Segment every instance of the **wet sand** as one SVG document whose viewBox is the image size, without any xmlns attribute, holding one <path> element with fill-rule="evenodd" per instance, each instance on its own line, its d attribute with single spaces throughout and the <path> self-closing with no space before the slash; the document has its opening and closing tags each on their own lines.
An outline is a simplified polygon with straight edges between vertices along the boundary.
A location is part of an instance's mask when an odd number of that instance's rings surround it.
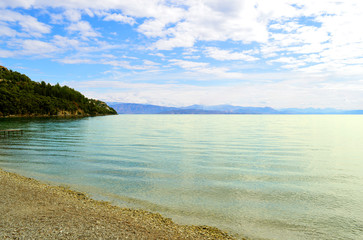
<svg viewBox="0 0 363 240">
<path fill-rule="evenodd" d="M 116 207 L 107 202 L 93 200 L 82 193 L 76 192 L 60 186 L 51 186 L 32 179 L 21 176 L 17 174 L 4 171 L 0 169 L 0 239 L 235 239 L 231 236 L 215 227 L 178 225 L 171 220 L 156 213 L 152 213 L 147 211 Z"/>
</svg>

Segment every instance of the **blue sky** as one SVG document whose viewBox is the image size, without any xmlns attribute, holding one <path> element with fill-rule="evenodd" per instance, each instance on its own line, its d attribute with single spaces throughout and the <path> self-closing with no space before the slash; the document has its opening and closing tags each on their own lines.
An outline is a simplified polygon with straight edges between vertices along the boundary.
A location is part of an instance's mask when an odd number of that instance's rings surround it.
<svg viewBox="0 0 363 240">
<path fill-rule="evenodd" d="M 90 97 L 110 102 L 131 102 L 173 106 L 230 104 L 244 106 L 268 106 L 276 108 L 297 107 L 303 108 L 312 107 L 320 108 L 363 109 L 363 31 L 360 25 L 363 21 L 363 1 L 357 0 L 334 1 L 326 0 L 273 0 L 134 0 L 104 0 L 100 1 L 74 0 L 51 1 L 39 0 L 0 0 L 0 64 L 28 75 L 34 80 L 70 86 Z"/>
</svg>

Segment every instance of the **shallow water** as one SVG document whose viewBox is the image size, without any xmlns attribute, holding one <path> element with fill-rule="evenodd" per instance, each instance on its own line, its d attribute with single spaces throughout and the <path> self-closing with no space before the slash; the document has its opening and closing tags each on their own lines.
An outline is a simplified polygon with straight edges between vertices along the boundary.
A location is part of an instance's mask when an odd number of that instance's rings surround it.
<svg viewBox="0 0 363 240">
<path fill-rule="evenodd" d="M 118 205 L 135 207 L 159 212 L 180 223 L 213 225 L 237 235 L 257 239 L 363 239 L 363 116 L 355 115 L 162 115 L 119 115 L 112 116 L 76 119 L 0 119 L 0 129 L 19 128 L 26 130 L 24 134 L 7 137 L 0 136 L 0 167 L 31 177 L 56 184 L 70 186 L 76 190 L 85 191 L 95 198 L 109 200 Z"/>
</svg>

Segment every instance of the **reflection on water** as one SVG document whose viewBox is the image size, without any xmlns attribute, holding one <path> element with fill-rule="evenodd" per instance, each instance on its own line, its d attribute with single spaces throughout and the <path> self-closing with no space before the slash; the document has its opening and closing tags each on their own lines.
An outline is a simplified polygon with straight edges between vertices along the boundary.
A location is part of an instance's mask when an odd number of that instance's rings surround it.
<svg viewBox="0 0 363 240">
<path fill-rule="evenodd" d="M 363 133 L 362 116 L 224 115 L 120 115 L 114 116 L 74 119 L 0 119 L 0 129 L 19 128 L 26 130 L 23 136 L 0 137 L 0 167 L 42 180 L 70 186 L 78 190 L 86 191 L 96 198 L 110 200 L 119 205 L 136 207 L 160 212 L 181 223 L 213 225 L 239 235 L 253 238 L 280 239 L 357 239 L 363 235 L 363 189 L 363 150 L 362 145 Z"/>
</svg>

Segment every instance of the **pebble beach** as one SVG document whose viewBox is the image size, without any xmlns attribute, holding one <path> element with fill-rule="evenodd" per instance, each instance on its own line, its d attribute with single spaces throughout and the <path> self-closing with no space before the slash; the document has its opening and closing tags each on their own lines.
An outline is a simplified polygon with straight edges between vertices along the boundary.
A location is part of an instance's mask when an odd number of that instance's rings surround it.
<svg viewBox="0 0 363 240">
<path fill-rule="evenodd" d="M 118 207 L 106 202 L 93 200 L 84 193 L 76 192 L 62 186 L 52 186 L 27 177 L 5 171 L 0 169 L 0 239 L 235 239 L 231 236 L 217 228 L 205 226 L 179 225 L 157 213 L 152 213 L 148 211 Z"/>
</svg>

